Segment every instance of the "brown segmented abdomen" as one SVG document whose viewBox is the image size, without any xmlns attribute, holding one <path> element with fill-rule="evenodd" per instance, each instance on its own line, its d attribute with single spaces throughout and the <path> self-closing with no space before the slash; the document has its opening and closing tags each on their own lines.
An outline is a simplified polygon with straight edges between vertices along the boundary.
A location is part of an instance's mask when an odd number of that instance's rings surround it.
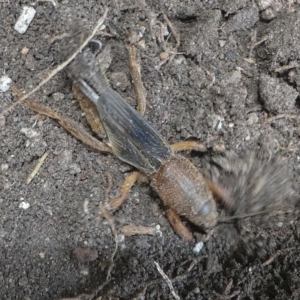
<svg viewBox="0 0 300 300">
<path fill-rule="evenodd" d="M 156 174 L 152 178 L 152 185 L 155 190 L 163 201 L 166 206 L 172 208 L 180 215 L 186 217 L 189 221 L 205 230 L 209 229 L 215 226 L 217 222 L 217 214 L 216 205 L 211 192 L 209 189 L 205 179 L 195 166 L 187 159 L 181 156 L 173 156 L 161 166 Z"/>
</svg>

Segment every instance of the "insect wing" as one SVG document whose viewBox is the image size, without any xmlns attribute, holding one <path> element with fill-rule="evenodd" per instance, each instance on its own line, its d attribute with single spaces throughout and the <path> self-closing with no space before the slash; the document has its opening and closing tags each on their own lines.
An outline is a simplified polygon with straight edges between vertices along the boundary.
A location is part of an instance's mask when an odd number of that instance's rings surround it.
<svg viewBox="0 0 300 300">
<path fill-rule="evenodd" d="M 148 174 L 152 174 L 158 169 L 162 162 L 168 158 L 171 154 L 171 150 L 167 143 L 143 118 L 140 114 L 121 98 L 121 96 L 108 86 L 97 91 L 92 87 L 91 83 L 96 82 L 94 76 L 98 75 L 94 73 L 92 77 L 88 78 L 88 82 L 81 78 L 77 80 L 77 84 L 83 93 L 96 105 L 110 142 L 112 148 L 115 154 L 122 160 L 136 167 L 140 170 Z"/>
</svg>

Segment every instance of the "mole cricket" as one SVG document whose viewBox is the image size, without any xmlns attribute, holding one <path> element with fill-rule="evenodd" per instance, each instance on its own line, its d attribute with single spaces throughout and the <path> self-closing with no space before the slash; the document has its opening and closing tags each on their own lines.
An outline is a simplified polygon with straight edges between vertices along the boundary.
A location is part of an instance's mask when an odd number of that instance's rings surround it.
<svg viewBox="0 0 300 300">
<path fill-rule="evenodd" d="M 258 180 L 253 174 L 253 170 L 246 174 L 243 167 L 236 177 L 244 175 L 245 181 L 238 186 L 231 186 L 221 184 L 217 178 L 205 176 L 186 158 L 175 153 L 175 151 L 201 149 L 201 145 L 194 142 L 182 142 L 170 146 L 164 138 L 146 122 L 144 118 L 133 108 L 116 92 L 109 86 L 102 72 L 94 50 L 88 46 L 66 67 L 67 72 L 74 82 L 73 91 L 77 99 L 91 102 L 96 108 L 109 141 L 103 148 L 103 152 L 112 152 L 121 160 L 136 168 L 139 172 L 132 172 L 125 180 L 121 189 L 121 196 L 110 201 L 106 208 L 113 211 L 119 208 L 127 196 L 132 186 L 137 180 L 141 173 L 145 175 L 150 179 L 152 188 L 159 196 L 167 209 L 167 216 L 176 233 L 188 241 L 194 241 L 193 236 L 177 216 L 182 216 L 206 233 L 215 227 L 218 221 L 218 214 L 216 200 L 220 201 L 224 209 L 233 215 L 237 212 L 241 213 L 258 212 L 268 207 L 273 200 L 259 204 L 261 194 L 266 195 L 273 188 L 268 185 L 268 179 L 262 182 L 261 178 L 270 177 L 269 182 L 279 182 L 281 186 L 285 184 L 281 167 L 274 167 L 271 174 L 268 170 L 268 166 L 273 164 L 269 161 L 262 169 Z M 65 43 L 63 47 L 65 57 L 70 56 L 87 33 L 85 29 L 78 29 Z M 255 203 L 255 209 L 251 208 L 250 194 L 242 199 L 234 199 L 236 195 L 240 195 L 243 188 L 247 193 L 247 185 L 249 181 L 253 183 L 250 187 L 256 191 L 259 199 Z M 32 110 L 60 120 L 56 115 L 37 103 L 32 102 L 28 104 Z M 255 170 L 263 164 L 250 164 Z M 227 160 L 233 165 L 237 159 L 231 159 Z M 225 171 L 229 174 L 230 170 Z M 241 209 L 242 205 L 245 209 Z"/>
</svg>

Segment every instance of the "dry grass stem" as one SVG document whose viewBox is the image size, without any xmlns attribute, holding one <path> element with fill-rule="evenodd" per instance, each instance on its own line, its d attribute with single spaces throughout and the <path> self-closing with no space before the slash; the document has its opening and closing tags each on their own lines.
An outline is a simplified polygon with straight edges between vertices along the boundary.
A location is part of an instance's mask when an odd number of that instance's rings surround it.
<svg viewBox="0 0 300 300">
<path fill-rule="evenodd" d="M 59 72 L 65 68 L 83 49 L 89 42 L 92 39 L 99 29 L 103 24 L 107 16 L 108 10 L 107 8 L 106 8 L 103 15 L 100 19 L 95 27 L 91 33 L 88 37 L 72 55 L 65 61 L 61 64 L 56 67 L 53 71 L 51 71 L 49 75 L 43 80 L 34 88 L 29 92 L 24 95 L 8 108 L 3 111 L 0 115 L 0 116 L 10 112 L 11 111 L 18 105 L 23 102 L 27 99 L 33 94 L 37 91 L 50 80 Z"/>
<path fill-rule="evenodd" d="M 173 295 L 174 299 L 179 300 L 180 300 L 180 298 L 176 292 L 175 292 L 172 282 L 169 278 L 164 272 L 158 263 L 154 261 L 155 267 L 156 265 L 157 270 L 161 275 L 167 284 L 170 290 L 172 295 Z"/>
<path fill-rule="evenodd" d="M 278 119 L 285 118 L 289 118 L 291 119 L 299 117 L 298 115 L 294 115 L 283 113 L 284 114 L 279 114 L 275 116 L 267 118 L 265 122 L 266 123 L 271 123 L 276 120 Z"/>
<path fill-rule="evenodd" d="M 135 46 L 131 44 L 128 48 L 129 56 L 129 60 L 130 72 L 132 80 L 132 84 L 133 84 L 138 105 L 137 108 L 141 115 L 145 115 L 144 114 L 146 110 L 146 102 L 147 104 L 146 97 L 147 95 L 146 90 L 143 84 L 140 71 L 141 69 L 140 65 L 137 60 L 137 50 Z"/>
<path fill-rule="evenodd" d="M 28 177 L 27 176 L 26 183 L 29 184 L 36 175 L 43 164 L 45 160 L 49 154 L 49 152 L 45 152 L 43 156 L 39 159 L 37 164 L 36 165 L 34 169 Z"/>
<path fill-rule="evenodd" d="M 155 235 L 156 229 L 152 227 L 139 226 L 131 225 L 128 225 L 124 226 L 120 229 L 121 233 L 122 233 L 126 236 L 143 235 Z"/>
<path fill-rule="evenodd" d="M 114 250 L 110 257 L 109 263 L 109 267 L 108 268 L 105 282 L 98 287 L 92 294 L 89 298 L 88 300 L 93 300 L 98 299 L 99 295 L 99 294 L 105 286 L 109 283 L 112 270 L 114 266 L 114 259 L 116 254 L 118 250 L 118 235 L 116 230 L 115 223 L 113 216 L 105 209 L 105 204 L 101 203 L 100 204 L 100 212 L 101 216 L 105 218 L 109 225 L 113 235 L 114 236 L 115 246 Z M 113 185 L 112 182 L 112 178 L 110 174 L 105 174 L 107 175 L 108 185 L 106 191 L 106 197 L 105 202 L 107 203 L 109 200 L 109 194 Z"/>
</svg>

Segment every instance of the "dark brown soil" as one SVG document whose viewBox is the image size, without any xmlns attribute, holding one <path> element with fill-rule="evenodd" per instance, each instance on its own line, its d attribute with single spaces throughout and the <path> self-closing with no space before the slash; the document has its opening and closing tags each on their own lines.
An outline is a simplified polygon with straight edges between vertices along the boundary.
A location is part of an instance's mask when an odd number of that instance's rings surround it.
<svg viewBox="0 0 300 300">
<path fill-rule="evenodd" d="M 18 106 L 1 120 L 0 139 L 0 299 L 58 299 L 86 295 L 86 299 L 166 299 L 173 299 L 170 289 L 154 265 L 155 260 L 173 282 L 174 289 L 181 299 L 300 299 L 300 220 L 297 211 L 299 206 L 300 118 L 292 116 L 299 115 L 300 67 L 300 1 L 268 1 L 223 0 L 213 1 L 156 1 L 105 1 L 61 0 L 55 8 L 52 2 L 38 1 L 35 6 L 37 13 L 26 33 L 22 35 L 13 29 L 23 5 L 33 2 L 3 0 L 0 4 L 0 54 L 0 76 L 7 75 L 20 90 L 28 92 L 44 78 L 61 60 L 58 43 L 50 41 L 68 30 L 75 19 L 84 19 L 94 27 L 107 5 L 109 10 L 105 31 L 118 34 L 106 40 L 111 46 L 111 61 L 107 74 L 112 86 L 131 103 L 135 104 L 135 96 L 130 80 L 126 42 L 128 33 L 140 34 L 139 51 L 143 82 L 147 91 L 148 106 L 145 118 L 171 143 L 182 140 L 193 139 L 204 143 L 208 149 L 207 154 L 189 153 L 184 154 L 199 168 L 204 166 L 205 157 L 222 148 L 241 153 L 245 150 L 258 150 L 263 147 L 284 157 L 291 170 L 298 203 L 294 211 L 267 228 L 252 224 L 251 238 L 258 235 L 271 242 L 272 246 L 264 245 L 264 253 L 248 252 L 228 246 L 220 224 L 209 238 L 196 232 L 196 240 L 205 242 L 200 254 L 195 254 L 191 245 L 180 239 L 173 231 L 165 217 L 162 203 L 147 183 L 135 185 L 128 200 L 113 216 L 120 240 L 109 278 L 106 283 L 109 262 L 115 243 L 109 224 L 99 218 L 99 205 L 105 198 L 107 172 L 112 176 L 114 183 L 111 197 L 118 195 L 118 187 L 132 168 L 111 155 L 95 153 L 68 133 L 54 120 L 34 114 L 25 104 Z M 87 127 L 87 123 L 71 91 L 71 82 L 63 70 L 32 97 Z M 172 62 L 157 69 L 163 49 L 160 23 L 171 34 L 164 36 L 166 50 L 173 52 L 176 42 L 161 13 L 165 12 L 181 36 L 181 44 Z M 129 224 L 153 227 L 160 225 L 162 235 L 124 237 L 118 229 Z M 32 171 L 38 160 L 48 150 L 49 155 L 36 177 L 27 186 L 26 178 Z M 0 94 L 1 112 L 17 101 L 11 90 Z M 26 209 L 19 206 L 25 202 L 31 206 Z M 32 129 L 33 137 L 25 129 Z"/>
</svg>

